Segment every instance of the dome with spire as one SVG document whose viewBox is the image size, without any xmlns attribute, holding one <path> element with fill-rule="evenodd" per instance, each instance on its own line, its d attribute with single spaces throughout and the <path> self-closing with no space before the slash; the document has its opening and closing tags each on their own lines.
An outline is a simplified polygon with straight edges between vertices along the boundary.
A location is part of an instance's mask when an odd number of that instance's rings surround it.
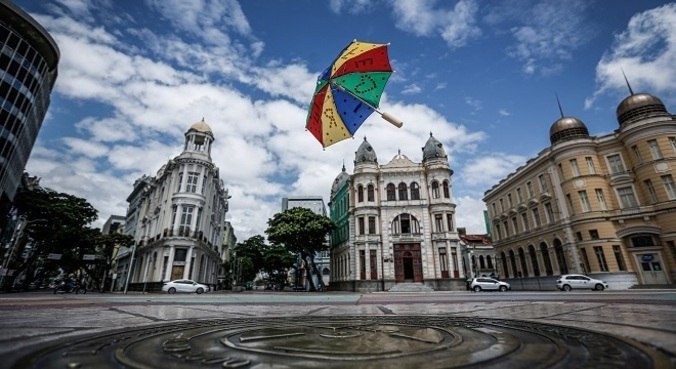
<svg viewBox="0 0 676 369">
<path fill-rule="evenodd" d="M 438 158 L 442 158 L 447 159 L 447 155 L 444 148 L 442 143 L 433 137 L 432 133 L 430 131 L 430 136 L 425 145 L 422 149 L 423 153 L 423 162 L 433 159 Z"/>
<path fill-rule="evenodd" d="M 205 133 L 214 134 L 213 133 L 210 127 L 204 120 L 204 118 L 202 118 L 202 120 L 195 123 L 189 128 L 189 131 L 193 130 L 196 131 Z"/>
<path fill-rule="evenodd" d="M 552 145 L 558 142 L 571 140 L 581 138 L 589 138 L 589 133 L 585 124 L 577 118 L 568 116 L 563 116 L 553 123 L 550 128 L 550 141 Z"/>
<path fill-rule="evenodd" d="M 336 193 L 341 186 L 345 182 L 350 178 L 349 174 L 347 174 L 346 169 L 344 163 L 340 174 L 336 177 L 332 185 L 331 194 L 331 198 L 333 198 Z"/>
<path fill-rule="evenodd" d="M 669 116 L 665 106 L 659 98 L 647 93 L 632 93 L 619 104 L 616 111 L 617 118 L 620 125 L 637 120 L 654 116 Z"/>
<path fill-rule="evenodd" d="M 355 153 L 355 164 L 362 163 L 377 163 L 377 157 L 375 152 L 371 145 L 364 136 L 364 140 L 361 144 L 358 149 Z"/>
</svg>

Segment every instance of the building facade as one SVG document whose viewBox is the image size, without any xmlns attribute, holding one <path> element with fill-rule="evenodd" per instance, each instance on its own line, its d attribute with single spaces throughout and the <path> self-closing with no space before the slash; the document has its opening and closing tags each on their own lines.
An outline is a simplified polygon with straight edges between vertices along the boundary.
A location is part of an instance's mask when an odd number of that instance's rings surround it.
<svg viewBox="0 0 676 369">
<path fill-rule="evenodd" d="M 57 66 L 59 58 L 59 50 L 55 42 L 45 29 L 23 10 L 9 1 L 1 0 L 0 5 L 0 218 L 4 224 L 4 217 L 8 212 L 21 180 L 24 169 L 50 103 L 50 94 L 57 76 Z"/>
<path fill-rule="evenodd" d="M 214 137 L 211 129 L 203 120 L 192 125 L 185 135 L 185 143 L 183 152 L 163 166 L 154 177 L 143 176 L 134 184 L 134 188 L 127 200 L 129 204 L 125 228 L 134 237 L 135 245 L 131 251 L 121 257 L 135 260 L 129 278 L 129 289 L 158 290 L 163 282 L 179 279 L 190 279 L 212 286 L 216 286 L 223 259 L 224 228 L 225 216 L 228 210 L 228 193 L 211 158 L 211 150 Z"/>
<path fill-rule="evenodd" d="M 455 225 L 455 205 L 453 201 L 451 179 L 453 172 L 450 168 L 447 155 L 441 143 L 431 135 L 423 148 L 423 163 L 416 163 L 400 153 L 387 164 L 379 165 L 374 149 L 365 138 L 355 154 L 354 172 L 351 176 L 343 170 L 333 183 L 330 203 L 331 217 L 338 226 L 331 236 L 332 289 L 359 291 L 385 291 L 404 283 L 419 283 L 434 289 L 448 290 L 465 288 L 465 272 L 462 267 L 460 241 Z"/>
<path fill-rule="evenodd" d="M 644 93 L 632 93 L 620 103 L 616 112 L 619 128 L 609 135 L 590 137 L 586 125 L 577 118 L 563 116 L 552 124 L 550 131 L 551 145 L 485 193 L 484 201 L 487 207 L 496 251 L 496 263 L 500 276 L 512 281 L 512 287 L 528 289 L 553 289 L 556 276 L 569 273 L 585 273 L 609 282 L 611 288 L 628 288 L 637 284 L 646 285 L 674 283 L 676 270 L 676 185 L 673 180 L 676 167 L 676 119 L 656 96 Z"/>
<path fill-rule="evenodd" d="M 459 236 L 461 240 L 461 247 L 463 251 L 463 262 L 466 269 L 468 278 L 481 277 L 488 277 L 499 278 L 495 266 L 495 250 L 490 237 L 486 234 L 466 234 L 465 228 L 458 228 Z"/>
</svg>

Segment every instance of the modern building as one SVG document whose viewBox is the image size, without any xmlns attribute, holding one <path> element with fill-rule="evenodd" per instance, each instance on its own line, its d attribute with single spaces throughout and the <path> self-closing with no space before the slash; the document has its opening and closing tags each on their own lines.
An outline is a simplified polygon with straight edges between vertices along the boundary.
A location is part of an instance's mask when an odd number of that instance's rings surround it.
<svg viewBox="0 0 676 369">
<path fill-rule="evenodd" d="M 327 216 L 326 207 L 322 196 L 292 196 L 290 197 L 283 197 L 281 209 L 283 211 L 296 207 L 299 207 L 308 209 L 319 215 Z M 329 251 L 320 251 L 315 256 L 314 261 L 318 271 L 321 274 L 324 285 L 328 286 L 330 282 L 330 256 Z"/>
<path fill-rule="evenodd" d="M 55 42 L 45 29 L 33 18 L 10 1 L 0 0 L 0 224 L 0 228 L 4 226 L 5 216 L 9 211 L 37 136 L 50 103 L 50 94 L 57 76 L 57 66 L 59 59 L 59 50 Z"/>
<path fill-rule="evenodd" d="M 158 290 L 164 282 L 177 279 L 190 279 L 215 287 L 223 260 L 224 224 L 228 206 L 228 193 L 211 158 L 211 151 L 214 138 L 211 128 L 203 120 L 192 125 L 185 134 L 185 145 L 182 153 L 160 168 L 155 177 L 143 176 L 137 180 L 127 200 L 129 204 L 125 228 L 134 237 L 135 245 L 129 253 L 120 256 L 124 260 L 134 259 L 137 267 L 127 268 L 132 270 L 129 279 L 129 289 Z"/>
<path fill-rule="evenodd" d="M 337 228 L 331 235 L 332 289 L 359 291 L 380 291 L 391 290 L 401 284 L 416 283 L 431 289 L 448 290 L 465 290 L 465 272 L 462 267 L 460 241 L 455 225 L 455 205 L 452 194 L 451 170 L 443 145 L 431 135 L 422 150 L 422 163 L 414 162 L 399 152 L 388 164 L 380 165 L 373 147 L 365 138 L 355 153 L 354 172 L 351 176 L 343 169 L 334 181 L 331 192 L 330 211 Z"/>
<path fill-rule="evenodd" d="M 658 97 L 645 93 L 633 93 L 630 87 L 630 95 L 619 104 L 616 113 L 619 126 L 613 133 L 600 136 L 590 136 L 586 124 L 574 117 L 562 117 L 553 123 L 549 131 L 552 144 L 485 193 L 484 201 L 487 206 L 496 254 L 496 263 L 500 276 L 512 281 L 512 287 L 528 289 L 553 289 L 556 276 L 569 273 L 585 273 L 608 282 L 612 288 L 626 288 L 636 285 L 671 284 L 676 280 L 676 187 L 674 180 L 676 165 L 676 120 Z"/>
<path fill-rule="evenodd" d="M 123 245 L 115 245 L 111 256 L 112 262 L 108 275 L 106 277 L 110 278 L 111 283 L 110 286 L 111 291 L 118 289 L 121 284 L 120 280 L 124 273 L 118 273 L 118 268 L 117 261 L 119 256 L 127 251 L 127 247 Z M 101 230 L 101 234 L 112 234 L 117 233 L 124 234 L 125 217 L 120 215 L 110 215 L 104 224 Z"/>
</svg>

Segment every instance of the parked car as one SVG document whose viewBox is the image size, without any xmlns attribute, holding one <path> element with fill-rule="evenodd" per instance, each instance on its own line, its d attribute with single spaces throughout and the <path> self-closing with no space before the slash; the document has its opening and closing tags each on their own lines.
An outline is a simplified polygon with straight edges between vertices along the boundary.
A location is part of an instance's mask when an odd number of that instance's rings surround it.
<svg viewBox="0 0 676 369">
<path fill-rule="evenodd" d="M 510 283 L 503 282 L 492 278 L 482 277 L 480 278 L 474 278 L 470 285 L 470 289 L 475 292 L 478 292 L 483 290 L 490 291 L 490 290 L 503 292 L 511 289 Z"/>
<path fill-rule="evenodd" d="M 568 275 L 563 275 L 556 281 L 556 285 L 559 290 L 565 291 L 569 291 L 573 289 L 587 289 L 603 291 L 605 289 L 609 288 L 608 284 L 602 280 L 594 279 L 584 275 L 576 274 L 566 274 Z"/>
<path fill-rule="evenodd" d="M 198 283 L 192 280 L 182 279 L 180 280 L 176 280 L 164 283 L 162 291 L 172 294 L 179 292 L 195 293 L 200 294 L 209 291 L 209 287 L 206 285 Z"/>
</svg>

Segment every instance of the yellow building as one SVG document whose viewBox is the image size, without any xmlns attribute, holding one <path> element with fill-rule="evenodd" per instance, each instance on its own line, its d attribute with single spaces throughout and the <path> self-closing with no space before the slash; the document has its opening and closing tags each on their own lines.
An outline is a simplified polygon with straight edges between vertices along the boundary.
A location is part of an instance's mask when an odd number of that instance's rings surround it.
<svg viewBox="0 0 676 369">
<path fill-rule="evenodd" d="M 607 281 L 611 288 L 622 289 L 637 285 L 655 285 L 676 283 L 676 117 L 669 113 L 659 98 L 645 93 L 636 94 L 632 93 L 620 103 L 617 109 L 618 129 L 605 136 L 590 136 L 584 123 L 576 118 L 563 116 L 552 124 L 550 131 L 551 145 L 485 193 L 484 201 L 487 207 L 495 247 L 496 265 L 500 278 L 510 280 L 514 289 L 554 289 L 557 275 L 572 273 L 582 273 Z"/>
</svg>

